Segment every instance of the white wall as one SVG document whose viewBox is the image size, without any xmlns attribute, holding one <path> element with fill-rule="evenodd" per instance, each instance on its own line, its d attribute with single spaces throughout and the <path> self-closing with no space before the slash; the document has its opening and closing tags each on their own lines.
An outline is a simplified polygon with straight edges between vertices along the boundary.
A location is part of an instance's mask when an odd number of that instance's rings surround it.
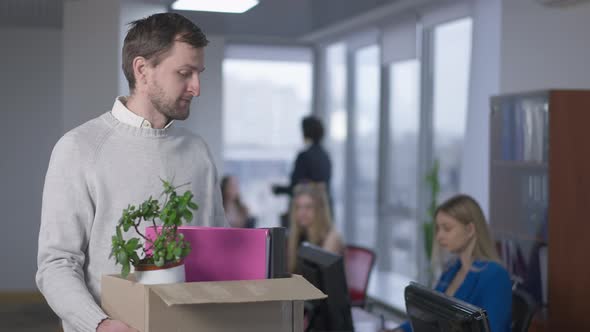
<svg viewBox="0 0 590 332">
<path fill-rule="evenodd" d="M 45 28 L 26 29 L 2 28 L 0 32 L 0 44 L 4 45 L 0 54 L 0 128 L 1 137 L 0 150 L 0 183 L 2 187 L 0 191 L 0 261 L 2 265 L 0 276 L 0 290 L 31 290 L 36 289 L 34 278 L 36 267 L 37 241 L 40 222 L 41 193 L 51 150 L 62 132 L 62 83 L 61 30 Z"/>
<path fill-rule="evenodd" d="M 129 28 L 128 24 L 136 20 L 147 17 L 153 14 L 161 12 L 166 12 L 167 10 L 166 6 L 159 4 L 138 3 L 126 1 L 121 1 L 120 5 L 119 26 L 119 35 L 117 59 L 117 66 L 119 78 L 118 95 L 129 95 L 129 90 L 128 83 L 122 69 L 122 50 L 124 39 L 127 34 Z"/>
<path fill-rule="evenodd" d="M 111 109 L 119 90 L 118 86 L 120 69 L 119 64 L 120 49 L 119 44 L 119 31 L 120 27 L 119 18 L 120 8 L 119 0 L 103 0 L 99 1 L 64 1 L 63 33 L 63 129 L 67 131 Z"/>
<path fill-rule="evenodd" d="M 470 80 L 466 129 L 466 138 L 464 142 L 464 151 L 461 174 L 461 191 L 471 195 L 479 202 L 487 216 L 489 201 L 489 178 L 489 96 L 499 93 L 501 30 L 501 16 L 502 0 L 478 0 L 473 2 L 473 36 Z"/>
<path fill-rule="evenodd" d="M 461 183 L 461 190 L 472 195 L 479 200 L 487 216 L 489 200 L 489 97 L 493 95 L 551 88 L 567 88 L 590 89 L 590 42 L 587 35 L 590 30 L 590 2 L 584 2 L 574 5 L 562 7 L 546 7 L 533 0 L 474 0 L 474 34 L 469 104 Z"/>
<path fill-rule="evenodd" d="M 564 7 L 546 7 L 533 0 L 503 0 L 502 17 L 501 78 L 500 82 L 501 92 L 516 92 L 552 88 L 590 88 L 590 1 L 582 2 L 578 4 Z"/>
<path fill-rule="evenodd" d="M 223 118 L 222 114 L 223 108 L 223 99 L 222 68 L 224 53 L 225 41 L 223 37 L 215 36 L 206 36 L 210 43 L 205 49 L 205 65 L 206 69 L 201 76 L 201 93 L 200 97 L 193 99 L 190 115 L 188 119 L 182 122 L 178 121 L 177 124 L 187 128 L 203 137 L 208 144 L 212 154 L 220 175 L 222 174 L 223 122 Z"/>
</svg>

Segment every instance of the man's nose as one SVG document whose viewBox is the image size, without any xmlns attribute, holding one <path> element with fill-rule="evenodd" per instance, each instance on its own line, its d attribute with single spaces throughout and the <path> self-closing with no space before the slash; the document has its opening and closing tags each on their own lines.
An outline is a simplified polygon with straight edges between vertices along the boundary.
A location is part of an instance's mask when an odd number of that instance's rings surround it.
<svg viewBox="0 0 590 332">
<path fill-rule="evenodd" d="M 195 73 L 192 78 L 189 84 L 188 90 L 190 94 L 194 97 L 198 97 L 200 94 L 200 78 L 198 73 Z"/>
</svg>

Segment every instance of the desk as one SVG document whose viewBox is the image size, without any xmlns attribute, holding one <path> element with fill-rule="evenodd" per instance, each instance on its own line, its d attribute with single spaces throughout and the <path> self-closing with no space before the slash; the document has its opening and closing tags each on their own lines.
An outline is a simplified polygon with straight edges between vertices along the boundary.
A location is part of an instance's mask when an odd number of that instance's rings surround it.
<svg viewBox="0 0 590 332">
<path fill-rule="evenodd" d="M 382 321 L 381 317 L 368 312 L 358 307 L 352 307 L 352 316 L 355 332 L 376 332 L 381 330 L 382 326 Z M 384 321 L 386 329 L 392 329 L 398 326 L 403 322 L 401 321 L 395 321 L 387 320 Z"/>
<path fill-rule="evenodd" d="M 367 294 L 370 299 L 401 313 L 405 314 L 406 310 L 405 308 L 404 289 L 413 280 L 397 273 L 377 271 L 376 270 L 371 273 Z"/>
</svg>

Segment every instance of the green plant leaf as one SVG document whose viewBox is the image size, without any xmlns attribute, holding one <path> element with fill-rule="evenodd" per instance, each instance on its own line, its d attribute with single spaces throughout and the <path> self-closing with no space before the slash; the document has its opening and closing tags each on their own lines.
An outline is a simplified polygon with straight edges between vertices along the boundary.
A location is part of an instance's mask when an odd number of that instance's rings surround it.
<svg viewBox="0 0 590 332">
<path fill-rule="evenodd" d="M 189 247 L 184 247 L 182 250 L 181 257 L 185 257 L 189 255 L 191 251 L 191 248 Z"/>
<path fill-rule="evenodd" d="M 192 211 L 191 213 L 190 210 L 185 210 L 184 213 L 184 218 L 187 223 L 190 223 L 192 221 L 193 217 Z"/>
<path fill-rule="evenodd" d="M 182 248 L 178 247 L 176 247 L 173 252 L 173 255 L 177 257 L 180 257 L 182 253 Z"/>
<path fill-rule="evenodd" d="M 136 252 L 133 252 L 131 257 L 130 260 L 132 263 L 133 264 L 135 265 L 139 263 L 140 259 Z"/>
<path fill-rule="evenodd" d="M 155 265 L 159 267 L 162 267 L 164 264 L 164 259 L 163 257 L 159 257 L 157 261 L 154 262 Z"/>
<path fill-rule="evenodd" d="M 189 204 L 188 205 L 191 209 L 196 210 L 200 207 L 195 203 L 191 201 L 187 203 Z"/>
<path fill-rule="evenodd" d="M 427 213 L 430 219 L 423 223 L 423 227 L 424 243 L 427 257 L 430 260 L 432 256 L 433 237 L 435 232 L 434 222 L 434 215 L 436 211 L 438 205 L 437 200 L 440 190 L 440 183 L 438 174 L 439 172 L 439 161 L 435 160 L 432 167 L 425 177 L 425 180 L 429 187 L 430 191 L 430 201 L 428 207 Z"/>
<path fill-rule="evenodd" d="M 433 224 L 429 222 L 430 223 L 424 223 L 423 225 L 424 237 L 425 248 L 428 260 L 429 259 L 430 260 L 432 256 L 432 253 L 434 230 Z"/>
<path fill-rule="evenodd" d="M 130 266 L 128 262 L 127 264 L 123 264 L 121 272 L 121 275 L 125 278 L 127 277 L 130 271 Z"/>
<path fill-rule="evenodd" d="M 126 252 L 122 250 L 118 252 L 117 253 L 117 261 L 121 264 L 123 265 L 128 264 L 128 256 Z"/>
<path fill-rule="evenodd" d="M 119 225 L 118 227 L 117 225 L 116 230 L 116 236 L 119 241 L 123 241 L 123 238 L 122 233 Z"/>
<path fill-rule="evenodd" d="M 140 247 L 142 246 L 139 243 L 139 238 L 133 238 L 129 240 L 125 246 L 126 251 L 129 252 L 134 251 Z"/>
</svg>

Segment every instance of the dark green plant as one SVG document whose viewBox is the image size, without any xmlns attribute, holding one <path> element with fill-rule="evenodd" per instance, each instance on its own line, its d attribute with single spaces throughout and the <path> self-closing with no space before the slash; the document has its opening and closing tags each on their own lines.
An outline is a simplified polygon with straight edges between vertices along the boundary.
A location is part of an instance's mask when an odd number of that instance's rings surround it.
<svg viewBox="0 0 590 332">
<path fill-rule="evenodd" d="M 428 215 L 429 219 L 423 223 L 423 227 L 425 247 L 427 257 L 429 261 L 432 257 L 433 242 L 435 227 L 434 215 L 438 205 L 437 200 L 438 195 L 440 191 L 440 185 L 438 173 L 439 173 L 439 161 L 435 159 L 433 166 L 430 171 L 426 174 L 425 180 L 430 190 L 430 200 L 428 208 Z"/>
<path fill-rule="evenodd" d="M 116 232 L 112 239 L 112 246 L 111 257 L 115 257 L 116 263 L 122 265 L 121 275 L 125 277 L 129 274 L 131 266 L 151 264 L 160 267 L 172 262 L 179 262 L 191 252 L 190 242 L 184 240 L 184 235 L 178 232 L 178 228 L 183 222 L 187 223 L 191 221 L 193 217 L 191 210 L 198 210 L 198 205 L 192 201 L 193 195 L 191 191 L 187 191 L 182 195 L 177 195 L 176 188 L 167 181 L 161 180 L 164 188 L 162 195 L 164 199 L 163 204 L 150 196 L 147 200 L 137 206 L 131 205 L 124 209 L 121 217 L 116 227 Z M 138 230 L 141 224 L 161 227 L 158 231 L 156 227 L 157 236 L 151 240 Z M 143 239 L 143 243 L 136 237 L 125 240 L 122 234 L 132 229 Z M 140 248 L 141 257 L 137 252 Z M 161 222 L 158 226 L 157 219 Z"/>
</svg>

